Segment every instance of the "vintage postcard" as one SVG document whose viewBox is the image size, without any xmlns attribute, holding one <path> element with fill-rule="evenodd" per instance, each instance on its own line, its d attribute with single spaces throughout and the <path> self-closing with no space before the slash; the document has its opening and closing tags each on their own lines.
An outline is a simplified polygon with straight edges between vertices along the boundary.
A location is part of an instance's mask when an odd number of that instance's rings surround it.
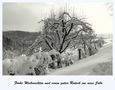
<svg viewBox="0 0 115 90">
<path fill-rule="evenodd" d="M 61 89 L 67 87 L 73 89 L 77 89 L 81 87 L 88 87 L 88 90 L 94 87 L 94 89 L 103 89 L 107 90 L 114 86 L 113 84 L 114 74 L 114 59 L 113 55 L 114 43 L 114 25 L 113 27 L 114 22 L 113 17 L 114 17 L 113 8 L 113 1 L 90 2 L 88 1 L 80 2 L 73 0 L 57 1 L 53 0 L 49 1 L 24 1 L 4 0 L 1 3 L 2 16 L 0 34 L 1 32 L 1 43 L 2 41 L 1 50 L 1 73 L 0 78 L 3 82 L 3 86 L 8 84 L 8 87 L 15 89 L 15 87 L 20 87 L 16 89 L 21 89 L 20 85 L 26 87 L 30 89 L 34 86 L 39 89 L 47 89 L 47 87 L 56 87 Z"/>
</svg>

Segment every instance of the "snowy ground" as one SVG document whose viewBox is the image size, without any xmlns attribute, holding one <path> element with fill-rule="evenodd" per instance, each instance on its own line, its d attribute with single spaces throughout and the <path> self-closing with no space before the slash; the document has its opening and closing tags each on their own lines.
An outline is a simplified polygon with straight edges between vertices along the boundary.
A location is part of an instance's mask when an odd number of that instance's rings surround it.
<svg viewBox="0 0 115 90">
<path fill-rule="evenodd" d="M 74 64 L 70 66 L 63 68 L 61 68 L 52 72 L 49 73 L 49 75 L 112 75 L 112 42 L 108 42 L 108 43 L 104 45 L 105 46 L 101 48 L 97 54 L 90 56 L 79 61 L 78 61 Z"/>
</svg>

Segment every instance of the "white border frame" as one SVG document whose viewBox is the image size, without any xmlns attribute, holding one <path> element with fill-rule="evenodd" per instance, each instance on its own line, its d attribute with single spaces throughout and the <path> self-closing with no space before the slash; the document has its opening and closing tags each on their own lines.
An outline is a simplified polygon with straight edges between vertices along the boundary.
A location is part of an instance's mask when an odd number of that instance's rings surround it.
<svg viewBox="0 0 115 90">
<path fill-rule="evenodd" d="M 57 89 L 55 90 L 60 89 L 65 89 L 69 90 L 72 89 L 70 90 L 75 89 L 86 90 L 106 90 L 111 89 L 113 90 L 115 82 L 115 64 L 114 66 L 115 62 L 115 58 L 114 54 L 115 54 L 114 48 L 115 42 L 115 35 L 114 37 L 115 31 L 114 32 L 115 27 L 115 23 L 114 19 L 115 20 L 114 16 L 115 18 L 114 2 L 115 4 L 114 0 L 62 0 L 64 1 L 60 0 L 46 0 L 48 1 L 44 0 L 21 0 L 23 1 L 19 0 L 2 0 L 0 3 L 0 14 L 1 12 L 0 17 L 0 45 L 1 49 L 0 47 L 0 85 L 1 83 L 0 88 L 2 90 L 2 89 L 9 90 L 7 89 L 17 90 L 15 89 L 20 90 L 20 89 L 22 90 L 27 89 L 31 90 L 36 89 L 34 90 L 39 89 L 44 89 L 42 90 L 48 89 L 50 90 Z M 3 18 L 2 13 L 2 4 L 5 2 L 24 2 L 22 3 L 31 2 L 61 2 L 59 3 L 64 2 L 113 2 L 113 74 L 112 76 L 84 76 L 76 75 L 78 76 L 73 75 L 69 76 L 63 75 L 65 76 L 55 76 L 57 75 L 49 76 L 12 76 L 14 77 L 10 76 L 3 76 L 2 73 L 2 67 L 1 69 L 2 65 L 2 16 Z M 68 81 L 66 82 L 71 81 L 87 81 L 85 82 L 92 81 L 101 81 L 104 83 L 101 85 L 62 85 L 64 86 L 56 85 L 14 85 L 14 81 L 40 81 L 44 82 L 49 81 Z"/>
</svg>

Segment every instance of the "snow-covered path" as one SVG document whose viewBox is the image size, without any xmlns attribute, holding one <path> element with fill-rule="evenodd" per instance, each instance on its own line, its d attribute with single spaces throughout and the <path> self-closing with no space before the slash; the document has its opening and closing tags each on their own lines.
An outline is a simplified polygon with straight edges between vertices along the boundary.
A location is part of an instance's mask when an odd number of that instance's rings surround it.
<svg viewBox="0 0 115 90">
<path fill-rule="evenodd" d="M 97 69 L 101 70 L 102 67 L 102 71 L 104 71 L 104 72 L 108 70 L 108 67 L 107 67 L 109 63 L 109 70 L 110 68 L 112 72 L 112 63 L 111 65 L 112 61 L 112 43 L 108 43 L 110 44 L 103 45 L 105 46 L 101 48 L 97 54 L 90 56 L 79 61 L 78 61 L 74 64 L 70 66 L 63 68 L 61 68 L 50 73 L 48 74 L 51 75 L 87 75 L 91 74 L 96 75 L 92 73 L 92 70 L 96 68 Z M 104 63 L 104 67 L 103 65 Z M 103 70 L 104 68 L 105 70 Z M 100 70 L 99 72 L 101 72 Z M 101 65 L 101 68 L 100 67 Z"/>
</svg>

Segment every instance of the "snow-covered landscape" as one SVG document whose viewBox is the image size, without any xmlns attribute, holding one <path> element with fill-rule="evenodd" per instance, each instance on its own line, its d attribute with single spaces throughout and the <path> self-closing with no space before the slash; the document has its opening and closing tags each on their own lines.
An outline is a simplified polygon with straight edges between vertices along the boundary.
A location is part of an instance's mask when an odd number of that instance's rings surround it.
<svg viewBox="0 0 115 90">
<path fill-rule="evenodd" d="M 86 58 L 80 61 L 77 61 L 75 64 L 68 67 L 62 68 L 64 69 L 59 69 L 53 72 L 49 73 L 51 75 L 112 75 L 112 44 L 113 43 L 109 42 L 105 45 L 103 45 L 105 46 L 101 48 L 98 53 L 92 56 Z"/>
<path fill-rule="evenodd" d="M 19 3 L 20 4 L 14 3 L 4 3 L 3 6 L 3 34 L 3 56 L 2 61 L 3 71 L 3 75 L 12 75 L 10 76 L 19 75 L 113 75 L 112 65 L 113 67 L 113 58 L 112 53 L 113 45 L 112 47 L 113 42 L 112 37 L 112 3 L 68 3 L 64 4 L 54 3 L 31 3 L 33 4 L 27 3 L 23 4 Z"/>
<path fill-rule="evenodd" d="M 48 75 L 112 75 L 112 41 L 111 43 L 112 38 L 109 38 L 105 40 L 106 42 L 103 46 L 103 47 L 99 49 L 99 51 L 95 54 L 91 56 L 89 56 L 80 60 L 78 60 L 78 56 L 76 59 L 76 57 L 71 58 L 74 60 L 74 64 L 71 65 L 66 67 L 54 69 L 50 69 L 49 73 L 48 71 L 47 74 Z M 33 56 L 29 57 L 25 56 L 21 56 L 17 57 L 14 59 L 7 59 L 3 60 L 3 74 L 5 75 L 9 75 L 7 74 L 13 75 L 15 73 L 17 75 L 22 75 L 29 74 L 36 75 L 34 71 L 34 67 L 38 64 L 36 63 L 40 63 L 39 60 L 43 60 L 39 58 L 43 57 L 46 57 L 47 54 L 34 54 Z M 78 55 L 78 51 L 75 49 L 76 50 L 72 50 L 70 53 L 74 52 L 73 55 L 74 56 Z M 38 58 L 39 59 L 36 59 L 36 55 Z M 50 56 L 49 59 L 46 60 L 50 60 Z M 52 51 L 51 53 L 53 53 Z"/>
</svg>

